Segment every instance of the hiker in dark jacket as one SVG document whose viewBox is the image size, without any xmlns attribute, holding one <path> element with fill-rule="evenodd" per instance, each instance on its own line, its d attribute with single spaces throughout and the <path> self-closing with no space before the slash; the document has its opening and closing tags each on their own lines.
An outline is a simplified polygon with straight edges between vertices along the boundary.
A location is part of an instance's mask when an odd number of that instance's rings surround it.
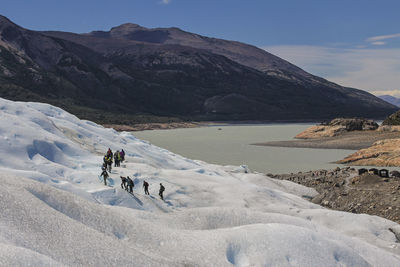
<svg viewBox="0 0 400 267">
<path fill-rule="evenodd" d="M 107 157 L 114 155 L 113 154 L 111 149 L 109 148 L 106 154 Z"/>
<path fill-rule="evenodd" d="M 120 153 L 121 161 L 122 162 L 124 162 L 125 158 L 125 153 L 123 149 L 122 148 Z"/>
<path fill-rule="evenodd" d="M 143 184 L 143 186 L 145 194 L 148 195 L 149 195 L 149 191 L 148 190 L 149 185 L 144 179 Z"/>
<path fill-rule="evenodd" d="M 114 167 L 119 167 L 120 165 L 119 166 L 120 158 L 120 152 L 118 151 L 117 150 L 114 154 Z"/>
<path fill-rule="evenodd" d="M 107 181 L 106 183 L 108 176 L 109 178 L 109 176 L 106 170 L 104 169 L 101 174 L 100 176 L 103 176 L 104 181 L 104 185 L 107 185 Z"/>
<path fill-rule="evenodd" d="M 120 176 L 121 180 L 121 188 L 122 188 L 128 191 L 127 182 L 127 178 L 122 176 Z"/>
<path fill-rule="evenodd" d="M 133 193 L 133 189 L 134 185 L 133 181 L 128 175 L 127 179 L 127 183 L 129 188 L 129 192 L 132 193 Z"/>
<path fill-rule="evenodd" d="M 163 183 L 160 183 L 159 195 L 162 200 L 164 200 L 163 197 L 163 192 L 165 191 L 165 187 L 161 184 Z"/>
</svg>

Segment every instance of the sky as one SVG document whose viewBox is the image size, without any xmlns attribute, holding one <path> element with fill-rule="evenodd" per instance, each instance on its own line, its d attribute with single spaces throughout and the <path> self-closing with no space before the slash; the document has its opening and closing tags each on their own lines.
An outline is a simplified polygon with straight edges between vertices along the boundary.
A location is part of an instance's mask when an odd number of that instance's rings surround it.
<svg viewBox="0 0 400 267">
<path fill-rule="evenodd" d="M 1 0 L 0 13 L 25 28 L 36 30 L 56 30 L 82 33 L 97 30 L 108 30 L 113 27 L 128 22 L 139 24 L 146 27 L 178 27 L 184 30 L 208 36 L 238 41 L 258 46 L 304 69 L 309 72 L 345 86 L 359 88 L 377 94 L 388 94 L 400 96 L 400 0 L 251 0 L 247 1 L 239 0 L 101 0 Z"/>
</svg>

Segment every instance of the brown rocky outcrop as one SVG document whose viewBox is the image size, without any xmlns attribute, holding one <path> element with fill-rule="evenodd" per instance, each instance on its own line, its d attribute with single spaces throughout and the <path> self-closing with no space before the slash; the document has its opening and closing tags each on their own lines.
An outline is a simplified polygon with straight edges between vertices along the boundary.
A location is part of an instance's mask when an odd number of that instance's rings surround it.
<svg viewBox="0 0 400 267">
<path fill-rule="evenodd" d="M 378 128 L 378 124 L 372 120 L 368 120 L 359 118 L 336 118 L 331 121 L 325 125 L 321 125 L 313 126 L 307 129 L 301 133 L 295 136 L 295 138 L 302 139 L 313 139 L 325 137 L 333 137 L 345 132 L 354 131 L 375 130 Z"/>
<path fill-rule="evenodd" d="M 317 125 L 309 128 L 295 136 L 295 138 L 300 139 L 315 139 L 325 137 L 331 137 L 336 136 L 345 131 L 345 127 L 341 126 L 333 126 Z"/>
<path fill-rule="evenodd" d="M 400 125 L 400 111 L 398 111 L 394 113 L 389 116 L 383 121 L 382 125 Z"/>
<path fill-rule="evenodd" d="M 364 166 L 400 166 L 400 137 L 395 139 L 387 139 L 378 141 L 374 143 L 370 148 L 362 149 L 350 155 L 342 160 L 337 162 L 346 164 Z"/>
<path fill-rule="evenodd" d="M 381 125 L 377 130 L 377 131 L 384 132 L 400 132 L 400 125 Z"/>
</svg>

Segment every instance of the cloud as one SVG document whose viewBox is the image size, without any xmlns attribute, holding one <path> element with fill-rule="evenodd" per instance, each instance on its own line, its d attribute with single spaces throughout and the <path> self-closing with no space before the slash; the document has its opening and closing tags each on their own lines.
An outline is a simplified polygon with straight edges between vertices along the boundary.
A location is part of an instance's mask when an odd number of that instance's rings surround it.
<svg viewBox="0 0 400 267">
<path fill-rule="evenodd" d="M 384 45 L 387 43 L 380 41 L 375 41 L 377 42 L 373 42 L 370 44 L 377 45 Z"/>
<path fill-rule="evenodd" d="M 161 2 L 159 3 L 166 5 L 170 3 L 172 1 L 170 0 L 161 0 Z"/>
<path fill-rule="evenodd" d="M 344 86 L 357 88 L 371 92 L 384 91 L 390 93 L 398 90 L 400 86 L 400 48 L 373 49 L 369 48 L 350 49 L 333 47 L 294 45 L 296 46 L 271 46 L 263 47 L 265 50 L 282 58 L 294 64 L 315 75 L 323 77 L 329 80 Z"/>
<path fill-rule="evenodd" d="M 396 38 L 400 37 L 400 33 L 395 33 L 397 34 L 386 35 L 376 36 L 367 38 L 366 41 L 367 42 L 373 43 L 375 42 L 384 40 L 389 39 Z"/>
</svg>

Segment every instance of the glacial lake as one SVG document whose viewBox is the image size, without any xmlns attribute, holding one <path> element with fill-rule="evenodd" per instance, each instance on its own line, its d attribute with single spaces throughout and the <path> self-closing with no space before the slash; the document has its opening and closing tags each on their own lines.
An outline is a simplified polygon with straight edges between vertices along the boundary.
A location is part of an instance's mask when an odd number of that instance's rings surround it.
<svg viewBox="0 0 400 267">
<path fill-rule="evenodd" d="M 225 165 L 247 165 L 251 171 L 255 171 L 265 173 L 287 173 L 320 169 L 330 169 L 338 166 L 343 167 L 345 166 L 331 163 L 344 157 L 354 152 L 354 150 L 332 149 L 316 149 L 256 146 L 250 144 L 271 141 L 292 140 L 294 136 L 314 124 L 264 124 L 262 125 L 216 125 L 197 128 L 192 128 L 165 130 L 156 130 L 133 132 L 133 135 L 143 140 L 146 140 L 155 145 L 169 150 L 175 153 L 191 159 L 201 160 L 210 163 Z"/>
</svg>

